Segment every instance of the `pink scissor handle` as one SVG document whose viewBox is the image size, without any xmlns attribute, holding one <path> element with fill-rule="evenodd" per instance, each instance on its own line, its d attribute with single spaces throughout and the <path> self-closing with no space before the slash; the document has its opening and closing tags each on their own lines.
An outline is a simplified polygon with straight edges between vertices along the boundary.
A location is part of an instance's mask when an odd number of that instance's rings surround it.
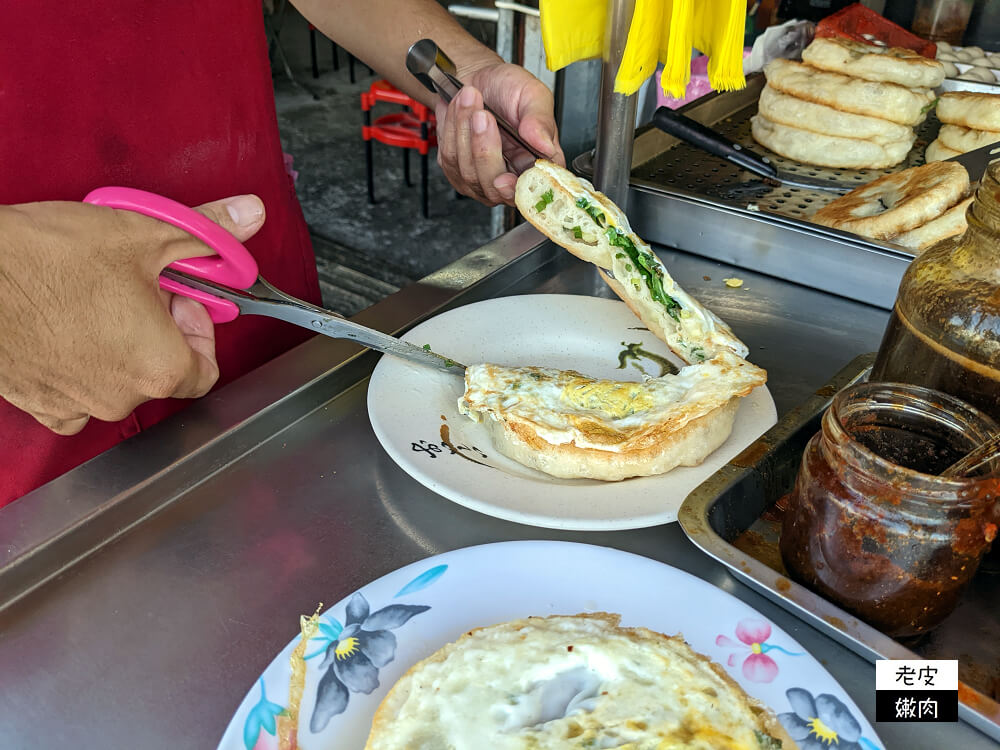
<svg viewBox="0 0 1000 750">
<path fill-rule="evenodd" d="M 217 255 L 184 259 L 171 263 L 169 267 L 202 278 L 239 289 L 247 289 L 257 281 L 258 268 L 255 260 L 241 243 L 226 230 L 203 215 L 182 204 L 154 193 L 132 188 L 116 187 L 104 187 L 93 190 L 84 198 L 84 202 L 119 209 L 132 211 L 170 223 L 199 239 L 215 251 Z M 229 322 L 239 316 L 239 308 L 233 303 L 162 277 L 158 280 L 162 289 L 197 300 L 206 307 L 214 323 Z"/>
</svg>

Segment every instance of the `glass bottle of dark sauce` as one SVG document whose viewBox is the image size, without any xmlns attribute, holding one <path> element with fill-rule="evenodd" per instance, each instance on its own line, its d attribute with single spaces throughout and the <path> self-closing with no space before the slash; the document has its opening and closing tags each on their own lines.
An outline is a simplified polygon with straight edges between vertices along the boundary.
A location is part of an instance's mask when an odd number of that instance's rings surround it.
<svg viewBox="0 0 1000 750">
<path fill-rule="evenodd" d="M 928 249 L 912 262 L 901 281 L 896 301 L 871 374 L 871 382 L 904 382 L 940 390 L 965 400 L 1000 422 L 1000 161 L 988 167 L 967 214 L 968 228 L 964 235 L 944 241 Z"/>
</svg>

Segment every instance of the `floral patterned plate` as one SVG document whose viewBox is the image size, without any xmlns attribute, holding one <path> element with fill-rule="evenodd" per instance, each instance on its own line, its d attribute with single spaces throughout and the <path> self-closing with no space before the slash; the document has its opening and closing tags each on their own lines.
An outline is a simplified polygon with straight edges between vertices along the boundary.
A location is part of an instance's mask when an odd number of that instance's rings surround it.
<svg viewBox="0 0 1000 750">
<path fill-rule="evenodd" d="M 518 464 L 495 451 L 485 427 L 458 413 L 457 403 L 465 384 L 457 377 L 388 356 L 380 360 L 369 382 L 368 409 L 374 432 L 389 456 L 405 471 L 429 489 L 457 503 L 489 515 L 536 526 L 580 530 L 607 530 L 640 528 L 674 521 L 681 504 L 689 492 L 776 423 L 776 409 L 766 385 L 758 388 L 741 401 L 731 437 L 699 466 L 677 468 L 667 474 L 612 483 L 589 480 L 560 480 Z M 515 366 L 532 365 L 577 370 L 594 377 L 639 381 L 643 375 L 660 376 L 666 363 L 681 364 L 621 301 L 592 297 L 553 294 L 516 296 L 477 302 L 439 315 L 410 330 L 403 339 L 470 364 L 485 362 Z"/>
<path fill-rule="evenodd" d="M 773 709 L 802 750 L 885 750 L 857 706 L 825 669 L 790 636 L 738 599 L 694 576 L 647 558 L 607 548 L 566 542 L 525 541 L 482 545 L 442 554 L 396 570 L 355 592 L 321 614 L 319 632 L 306 645 L 306 679 L 298 730 L 299 746 L 311 750 L 362 750 L 376 707 L 394 683 L 411 666 L 470 629 L 528 616 L 604 611 L 622 614 L 622 626 L 643 626 L 668 634 L 681 633 L 694 649 L 717 662 L 752 695 Z M 289 691 L 289 657 L 299 640 L 296 636 L 274 660 L 248 692 L 225 732 L 218 750 L 277 750 L 276 719 L 286 708 Z M 298 613 L 288 612 L 289 634 L 294 633 Z"/>
</svg>

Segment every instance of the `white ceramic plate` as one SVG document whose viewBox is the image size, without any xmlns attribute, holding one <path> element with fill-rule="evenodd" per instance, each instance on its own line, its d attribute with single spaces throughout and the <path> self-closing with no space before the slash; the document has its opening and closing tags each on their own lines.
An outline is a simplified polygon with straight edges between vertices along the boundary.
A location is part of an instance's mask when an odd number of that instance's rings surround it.
<svg viewBox="0 0 1000 750">
<path fill-rule="evenodd" d="M 373 372 L 368 390 L 368 410 L 375 434 L 390 457 L 418 482 L 454 502 L 490 515 L 535 526 L 580 530 L 610 530 L 648 527 L 676 520 L 677 511 L 687 494 L 777 422 L 774 403 L 766 386 L 759 387 L 742 400 L 730 438 L 698 467 L 680 467 L 664 475 L 610 483 L 593 480 L 561 480 L 526 467 L 495 451 L 485 427 L 458 413 L 457 402 L 465 387 L 461 378 L 384 355 Z M 573 295 L 526 295 L 489 300 L 454 309 L 420 324 L 402 338 L 468 365 L 485 362 L 511 366 L 530 365 L 577 370 L 591 377 L 641 381 L 640 368 L 651 376 L 661 375 L 659 356 L 682 365 L 621 301 Z M 619 355 L 632 343 L 640 350 L 638 359 L 626 357 L 626 367 L 619 370 Z"/>
<path fill-rule="evenodd" d="M 320 633 L 306 645 L 307 671 L 299 724 L 299 746 L 313 750 L 362 750 L 375 709 L 393 684 L 409 667 L 472 628 L 530 616 L 606 611 L 621 614 L 623 626 L 642 626 L 667 634 L 682 634 L 694 649 L 714 660 L 749 693 L 770 707 L 804 750 L 875 750 L 883 747 L 861 711 L 828 672 L 792 638 L 735 597 L 687 573 L 643 557 L 603 547 L 562 542 L 530 541 L 491 544 L 453 551 L 415 563 L 384 576 L 338 603 L 322 615 Z M 275 718 L 288 703 L 289 656 L 299 640 L 296 636 L 274 660 L 248 692 L 221 739 L 219 750 L 277 750 Z M 340 696 L 316 712 L 317 689 L 321 678 L 339 683 L 343 689 L 327 693 Z M 296 631 L 297 613 L 288 613 L 290 636 Z M 365 654 L 372 653 L 383 665 L 377 670 Z M 394 652 L 384 645 L 394 640 Z M 329 666 L 321 667 L 329 652 Z M 367 694 L 354 688 L 372 688 Z"/>
</svg>

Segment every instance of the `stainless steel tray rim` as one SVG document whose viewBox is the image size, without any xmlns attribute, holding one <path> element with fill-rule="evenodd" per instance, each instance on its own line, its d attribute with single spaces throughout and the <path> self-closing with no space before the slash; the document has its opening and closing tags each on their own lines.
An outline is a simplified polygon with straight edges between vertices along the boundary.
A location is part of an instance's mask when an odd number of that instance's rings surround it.
<svg viewBox="0 0 1000 750">
<path fill-rule="evenodd" d="M 739 203 L 730 203 L 713 200 L 697 193 L 673 186 L 666 188 L 644 180 L 636 179 L 631 182 L 632 189 L 654 196 L 667 196 L 673 199 L 698 205 L 710 210 L 737 214 L 742 219 L 771 224 L 796 234 L 827 237 L 845 246 L 866 252 L 885 256 L 908 263 L 913 260 L 914 254 L 905 248 L 890 243 L 862 238 L 853 233 L 825 226 L 806 223 L 791 217 L 767 211 L 750 209 Z"/>
<path fill-rule="evenodd" d="M 730 574 L 801 620 L 871 662 L 881 659 L 920 659 L 924 658 L 838 606 L 729 543 L 713 528 L 709 515 L 715 502 L 755 469 L 756 465 L 775 452 L 790 435 L 799 431 L 814 414 L 824 411 L 836 392 L 866 374 L 875 354 L 859 356 L 832 378 L 829 384 L 788 414 L 718 472 L 689 494 L 678 512 L 678 522 L 688 539 L 703 552 L 725 566 Z M 959 718 L 1000 742 L 1000 705 L 971 686 L 960 682 Z M 740 464 L 748 456 L 757 456 L 751 465 Z M 973 708 L 973 702 L 983 710 Z"/>
</svg>

